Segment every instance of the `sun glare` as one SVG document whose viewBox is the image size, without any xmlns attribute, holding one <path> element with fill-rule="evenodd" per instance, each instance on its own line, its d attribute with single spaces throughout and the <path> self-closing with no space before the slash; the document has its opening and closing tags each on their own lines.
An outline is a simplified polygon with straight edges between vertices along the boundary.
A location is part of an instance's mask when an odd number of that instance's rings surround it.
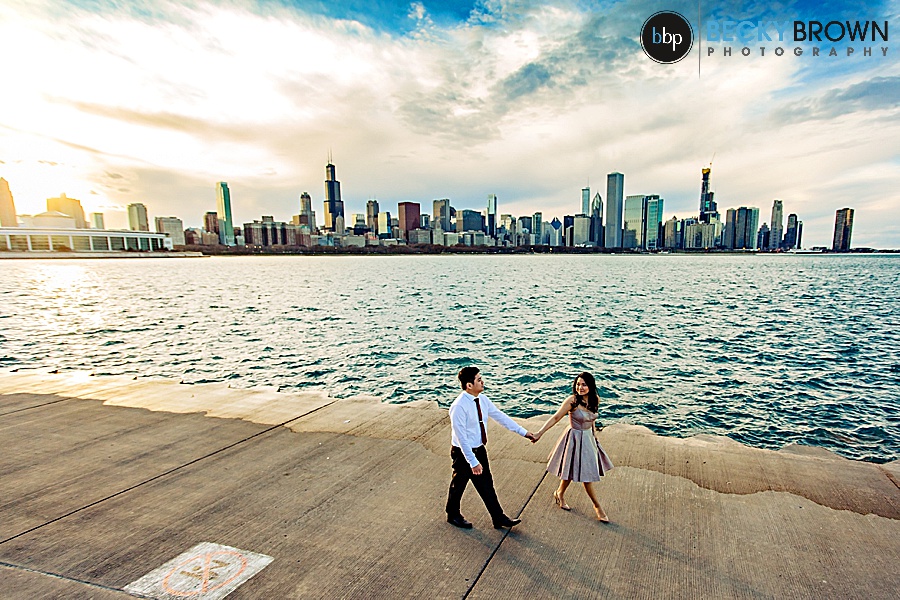
<svg viewBox="0 0 900 600">
<path fill-rule="evenodd" d="M 101 325 L 103 321 L 103 309 L 105 295 L 100 283 L 94 274 L 83 265 L 70 263 L 66 260 L 64 264 L 46 264 L 37 269 L 31 282 L 23 282 L 31 291 L 34 303 L 41 308 L 37 313 L 43 316 L 45 325 L 50 333 L 66 334 Z"/>
</svg>

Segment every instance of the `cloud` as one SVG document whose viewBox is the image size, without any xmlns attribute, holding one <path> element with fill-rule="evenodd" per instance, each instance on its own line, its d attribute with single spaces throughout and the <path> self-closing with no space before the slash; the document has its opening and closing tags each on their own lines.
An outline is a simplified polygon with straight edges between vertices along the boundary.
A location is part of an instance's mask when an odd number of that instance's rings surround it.
<svg viewBox="0 0 900 600">
<path fill-rule="evenodd" d="M 828 120 L 854 113 L 879 113 L 886 111 L 893 114 L 879 114 L 879 120 L 896 120 L 900 114 L 896 98 L 900 98 L 900 76 L 878 77 L 837 88 L 825 90 L 815 97 L 808 98 L 801 102 L 788 104 L 773 112 L 773 122 L 779 124 L 795 123 L 807 120 Z"/>
<path fill-rule="evenodd" d="M 544 86 L 552 86 L 552 75 L 545 65 L 534 63 L 529 63 L 523 67 L 513 75 L 505 79 L 501 84 L 504 89 L 508 99 L 513 100 L 521 96 L 529 94 Z"/>
<path fill-rule="evenodd" d="M 418 200 L 427 211 L 433 198 L 450 197 L 456 207 L 482 209 L 488 192 L 500 195 L 501 212 L 561 216 L 578 210 L 581 187 L 588 182 L 605 197 L 605 174 L 616 169 L 626 174 L 626 193 L 659 193 L 666 198 L 666 216 L 695 214 L 701 169 L 717 152 L 712 181 L 722 208 L 741 205 L 770 206 L 772 198 L 785 197 L 786 212 L 799 212 L 808 223 L 826 222 L 850 188 L 872 215 L 886 215 L 900 207 L 882 179 L 896 176 L 899 132 L 894 107 L 900 73 L 895 61 L 844 61 L 827 67 L 841 70 L 839 81 L 806 57 L 705 60 L 698 80 L 696 58 L 669 67 L 646 60 L 636 37 L 642 22 L 659 7 L 650 2 L 487 2 L 431 6 L 426 1 L 303 7 L 244 0 L 226 3 L 155 3 L 62 11 L 52 4 L 0 9 L 0 51 L 23 58 L 7 67 L 6 83 L 18 93 L 0 98 L 0 150 L 4 156 L 63 163 L 80 174 L 86 190 L 99 191 L 99 201 L 115 204 L 144 201 L 152 213 L 184 214 L 185 223 L 197 225 L 214 202 L 213 183 L 224 179 L 232 185 L 236 219 L 244 222 L 268 213 L 286 221 L 295 210 L 300 191 L 309 191 L 321 211 L 325 156 L 333 151 L 349 212 L 363 212 L 366 198 L 376 196 L 389 211 L 395 201 Z M 724 14 L 738 15 L 798 10 L 792 4 L 774 6 L 733 2 L 715 5 Z M 900 246 L 896 232 L 883 228 L 884 244 Z M 692 15 L 696 5 L 675 1 L 670 8 Z M 867 200 L 887 194 L 887 205 Z M 831 233 L 806 231 L 811 240 Z"/>
</svg>

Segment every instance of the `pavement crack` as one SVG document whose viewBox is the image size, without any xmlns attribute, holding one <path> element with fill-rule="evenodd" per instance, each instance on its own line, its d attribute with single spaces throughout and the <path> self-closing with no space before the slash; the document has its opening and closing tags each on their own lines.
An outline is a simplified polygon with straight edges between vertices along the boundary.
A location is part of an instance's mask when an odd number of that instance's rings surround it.
<svg viewBox="0 0 900 600">
<path fill-rule="evenodd" d="M 511 532 L 511 528 L 506 528 L 500 540 L 489 556 L 465 593 L 461 598 L 464 600 L 471 594 L 481 577 L 504 542 Z M 519 518 L 522 514 L 536 493 L 548 473 L 544 471 L 540 479 L 528 496 L 525 502 L 515 518 Z"/>
<path fill-rule="evenodd" d="M 58 399 L 40 404 L 19 409 L 0 414 L 0 418 L 6 417 L 6 416 L 26 411 L 35 409 L 65 401 L 65 400 L 69 400 L 72 398 L 60 397 Z"/>
<path fill-rule="evenodd" d="M 122 593 L 124 595 L 130 595 L 121 589 L 81 579 L 71 577 L 55 573 L 27 567 L 3 561 L 0 561 L 0 566 L 20 571 L 31 573 L 80 584 L 95 588 Z"/>
</svg>

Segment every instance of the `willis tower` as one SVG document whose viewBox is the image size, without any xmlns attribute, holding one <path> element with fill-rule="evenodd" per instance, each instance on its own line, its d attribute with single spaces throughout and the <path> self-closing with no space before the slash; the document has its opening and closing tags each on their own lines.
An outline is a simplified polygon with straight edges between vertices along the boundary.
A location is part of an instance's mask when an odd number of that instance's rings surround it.
<svg viewBox="0 0 900 600">
<path fill-rule="evenodd" d="M 325 228 L 339 234 L 343 234 L 344 222 L 344 206 L 341 199 L 340 182 L 336 180 L 335 167 L 332 163 L 330 153 L 328 163 L 326 166 L 325 197 L 324 205 L 325 213 Z"/>
</svg>

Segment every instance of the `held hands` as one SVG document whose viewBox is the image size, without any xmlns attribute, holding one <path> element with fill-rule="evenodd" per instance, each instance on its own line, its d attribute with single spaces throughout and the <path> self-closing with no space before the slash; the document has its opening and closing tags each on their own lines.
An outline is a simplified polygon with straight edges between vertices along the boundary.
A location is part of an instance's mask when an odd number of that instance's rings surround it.
<svg viewBox="0 0 900 600">
<path fill-rule="evenodd" d="M 536 443 L 540 438 L 542 434 L 540 433 L 533 433 L 529 432 L 524 436 L 528 439 L 533 443 Z"/>
</svg>

